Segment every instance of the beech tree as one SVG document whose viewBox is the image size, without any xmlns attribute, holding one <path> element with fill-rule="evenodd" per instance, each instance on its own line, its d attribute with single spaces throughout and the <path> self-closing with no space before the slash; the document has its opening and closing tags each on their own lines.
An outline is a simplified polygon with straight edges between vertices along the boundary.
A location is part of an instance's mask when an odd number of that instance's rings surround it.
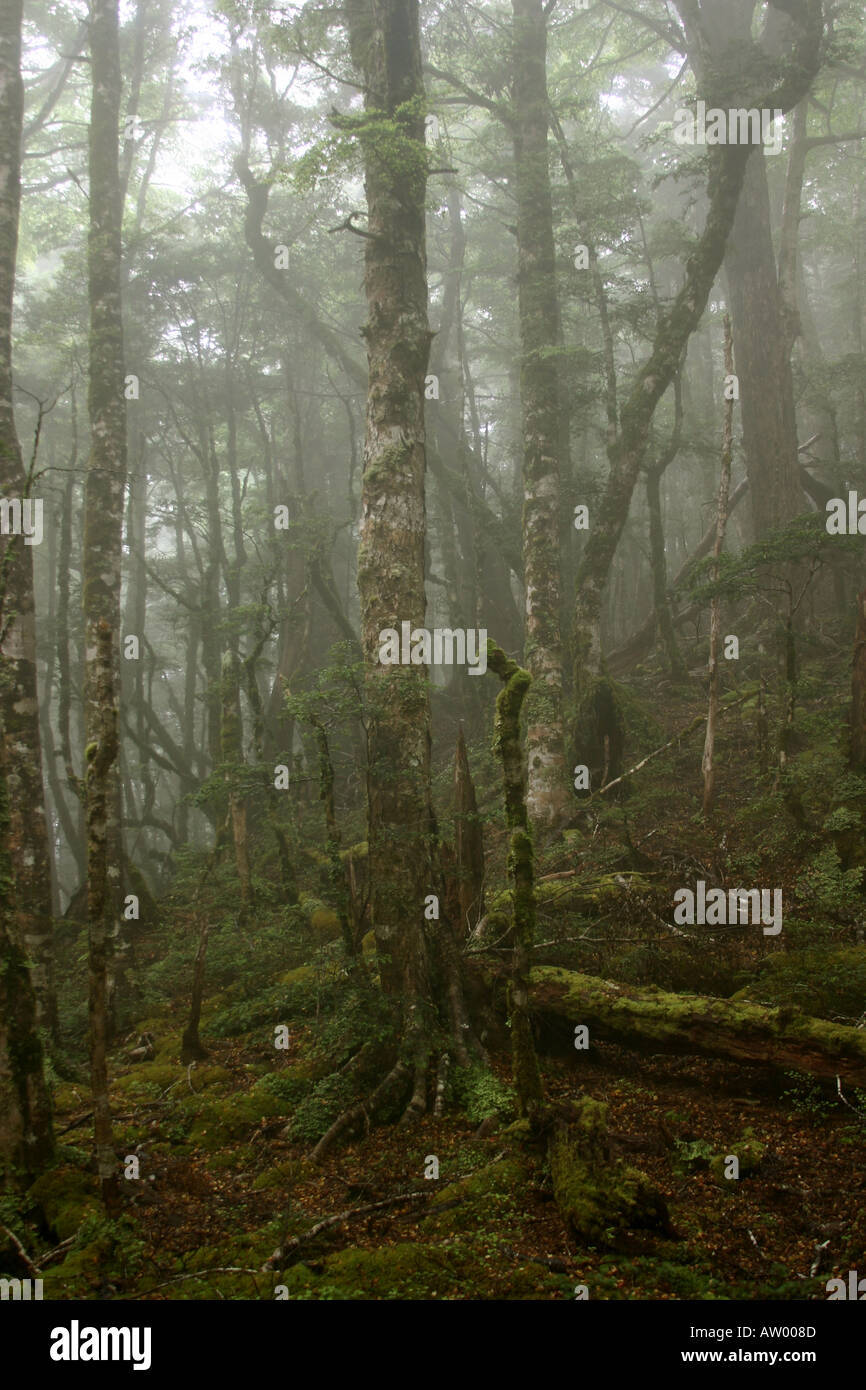
<svg viewBox="0 0 866 1390">
<path fill-rule="evenodd" d="M 406 1059 L 391 1072 L 396 1083 L 413 1080 L 407 1115 L 423 1112 L 426 1104 L 434 968 L 445 976 L 443 994 L 452 1037 L 462 1061 L 466 1056 L 465 1021 L 456 955 L 447 948 L 447 924 L 425 913 L 425 899 L 437 895 L 440 874 L 430 775 L 430 717 L 425 669 L 380 663 L 381 634 L 406 622 L 421 627 L 425 620 L 425 470 L 424 389 L 429 350 L 424 212 L 427 167 L 424 132 L 425 116 L 417 0 L 352 0 L 348 10 L 351 57 L 363 80 L 365 115 L 340 118 L 342 127 L 356 132 L 363 151 L 367 208 L 364 282 L 369 316 L 362 333 L 367 347 L 368 373 L 358 581 L 368 700 L 369 863 L 372 919 L 383 989 L 400 1005 Z"/>
<path fill-rule="evenodd" d="M 112 1211 L 117 1205 L 117 1164 L 114 1152 L 108 1088 L 106 1048 L 110 1029 L 110 983 L 112 979 L 112 950 L 119 920 L 122 856 L 117 764 L 119 742 L 118 719 L 121 559 L 126 471 L 125 381 L 121 303 L 121 198 L 119 176 L 119 144 L 121 91 L 117 0 L 94 0 L 90 26 L 92 99 L 89 131 L 90 217 L 88 252 L 90 322 L 89 407 L 91 442 L 86 481 L 83 568 L 85 643 L 86 815 L 87 819 L 90 1037 L 95 1139 L 99 1177 L 106 1206 Z"/>
</svg>

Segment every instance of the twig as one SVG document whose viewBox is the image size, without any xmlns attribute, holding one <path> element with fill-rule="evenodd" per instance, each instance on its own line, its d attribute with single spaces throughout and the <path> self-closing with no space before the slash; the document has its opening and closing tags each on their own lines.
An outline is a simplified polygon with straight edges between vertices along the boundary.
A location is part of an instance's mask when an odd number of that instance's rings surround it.
<svg viewBox="0 0 866 1390">
<path fill-rule="evenodd" d="M 319 1222 L 275 1251 L 262 1267 L 261 1271 L 266 1273 L 283 1267 L 286 1256 L 317 1235 L 322 1231 L 356 1217 L 406 1202 L 426 1201 L 431 1194 L 427 1192 L 402 1193 L 398 1196 L 346 1210 Z"/>
<path fill-rule="evenodd" d="M 42 1267 L 44 1267 L 47 1263 L 72 1246 L 78 1233 L 77 1232 L 66 1239 L 41 1256 Z"/>
<path fill-rule="evenodd" d="M 9 1228 L 4 1225 L 0 1225 L 0 1228 L 13 1243 L 30 1276 L 37 1278 L 41 1277 L 42 1271 L 30 1258 L 20 1240 Z"/>
<path fill-rule="evenodd" d="M 836 1084 L 837 1094 L 840 1101 L 855 1113 L 859 1115 L 861 1113 L 856 1106 L 850 1103 L 844 1095 L 842 1090 L 841 1079 L 839 1075 L 836 1075 Z"/>
<path fill-rule="evenodd" d="M 213 1274 L 232 1273 L 246 1273 L 252 1276 L 258 1276 L 262 1271 L 245 1267 L 214 1267 L 210 1269 L 181 1274 L 136 1294 L 123 1295 L 119 1301 L 135 1301 L 172 1284 L 189 1279 L 198 1278 L 206 1278 Z"/>
<path fill-rule="evenodd" d="M 599 788 L 599 794 L 605 794 L 620 783 L 641 769 L 654 759 L 659 756 L 693 731 L 701 724 L 706 721 L 706 715 L 702 714 L 693 719 L 690 724 L 679 731 L 665 744 L 648 755 L 642 760 L 624 773 L 618 778 Z M 729 710 L 756 696 L 758 689 L 754 689 L 718 709 L 719 718 Z"/>
</svg>

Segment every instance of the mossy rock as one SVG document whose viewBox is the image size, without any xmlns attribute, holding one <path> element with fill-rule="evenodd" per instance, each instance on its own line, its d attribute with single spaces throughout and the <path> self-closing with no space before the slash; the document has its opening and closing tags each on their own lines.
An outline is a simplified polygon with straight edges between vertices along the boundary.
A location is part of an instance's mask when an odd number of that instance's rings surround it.
<svg viewBox="0 0 866 1390">
<path fill-rule="evenodd" d="M 756 1139 L 752 1130 L 747 1130 L 742 1138 L 730 1146 L 726 1153 L 713 1155 L 709 1164 L 710 1171 L 718 1184 L 725 1189 L 736 1190 L 737 1180 L 727 1176 L 728 1158 L 733 1155 L 738 1161 L 738 1178 L 746 1177 L 758 1170 L 766 1154 L 766 1146 Z"/>
<path fill-rule="evenodd" d="M 626 1230 L 646 1230 L 670 1233 L 670 1222 L 664 1200 L 645 1174 L 611 1158 L 607 1136 L 607 1106 L 590 1098 L 584 1098 L 574 1106 L 570 1119 L 557 1125 L 549 1145 L 550 1170 L 557 1205 L 572 1235 L 583 1245 L 615 1248 Z"/>
<path fill-rule="evenodd" d="M 201 1105 L 189 1134 L 189 1141 L 194 1146 L 198 1146 L 206 1152 L 212 1152 L 224 1144 L 248 1137 L 263 1119 L 287 1114 L 289 1110 L 287 1103 L 264 1088 L 257 1085 L 248 1093 L 235 1094 L 222 1099 L 207 1100 Z"/>
<path fill-rule="evenodd" d="M 93 1103 L 85 1087 L 72 1082 L 57 1082 L 52 1089 L 53 1106 L 55 1114 L 67 1115 L 87 1108 Z"/>
<path fill-rule="evenodd" d="M 335 940 L 340 937 L 340 931 L 339 922 L 335 910 L 317 898 L 304 894 L 301 898 L 299 905 L 305 918 L 318 939 L 325 942 Z"/>
<path fill-rule="evenodd" d="M 503 1226 L 516 1223 L 525 1208 L 525 1189 L 533 1168 L 525 1159 L 510 1157 L 497 1163 L 491 1164 L 464 1178 L 444 1186 L 435 1193 L 420 1224 L 423 1231 L 439 1234 L 495 1228 L 500 1233 Z"/>
<path fill-rule="evenodd" d="M 49 1300 L 92 1299 L 97 1295 L 106 1277 L 106 1270 L 112 1257 L 112 1243 L 111 1238 L 103 1237 L 90 1242 L 79 1249 L 73 1248 L 61 1263 L 45 1270 L 43 1296 Z"/>
<path fill-rule="evenodd" d="M 228 1093 L 237 1083 L 232 1073 L 222 1066 L 198 1063 L 193 1069 L 190 1075 L 191 1084 L 196 1092 L 209 1091 L 220 1093 Z"/>
<path fill-rule="evenodd" d="M 185 1071 L 178 1062 L 168 1063 L 155 1060 L 132 1065 L 132 1069 L 126 1074 L 114 1078 L 112 1082 L 112 1090 L 125 1095 L 150 1093 L 154 1091 L 166 1089 L 174 1083 L 184 1079 Z"/>
<path fill-rule="evenodd" d="M 42 1175 L 28 1190 L 28 1199 L 40 1208 L 48 1225 L 56 1234 L 59 1241 L 65 1240 L 76 1233 L 85 1219 L 102 1214 L 97 1176 L 67 1167 L 60 1167 Z"/>
</svg>

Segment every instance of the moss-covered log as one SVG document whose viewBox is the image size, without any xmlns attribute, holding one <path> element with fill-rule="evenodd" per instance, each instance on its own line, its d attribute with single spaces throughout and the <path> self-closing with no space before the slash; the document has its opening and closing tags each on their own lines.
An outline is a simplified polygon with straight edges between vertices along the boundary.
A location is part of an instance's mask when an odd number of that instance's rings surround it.
<svg viewBox="0 0 866 1390">
<path fill-rule="evenodd" d="M 530 1008 L 537 1019 L 572 1036 L 575 1023 L 588 1026 L 591 1040 L 610 1040 L 647 1051 L 705 1055 L 800 1072 L 827 1079 L 839 1077 L 849 1085 L 866 1087 L 866 1032 L 812 1017 L 790 1008 L 768 1008 L 746 1002 L 668 993 L 652 988 L 637 989 L 555 967 L 541 967 L 531 971 Z"/>
</svg>

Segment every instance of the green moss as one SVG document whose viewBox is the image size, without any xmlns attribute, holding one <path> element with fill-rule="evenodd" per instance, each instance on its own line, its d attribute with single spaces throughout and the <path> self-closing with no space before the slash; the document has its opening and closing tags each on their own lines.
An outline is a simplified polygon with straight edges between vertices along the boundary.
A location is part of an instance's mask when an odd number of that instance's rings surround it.
<svg viewBox="0 0 866 1390">
<path fill-rule="evenodd" d="M 250 1092 L 232 1095 L 222 1099 L 206 1100 L 200 1107 L 189 1134 L 190 1143 L 209 1153 L 227 1143 L 248 1137 L 263 1119 L 288 1114 L 290 1106 L 286 1102 L 258 1083 Z"/>
<path fill-rule="evenodd" d="M 739 1179 L 748 1176 L 758 1169 L 766 1154 L 766 1146 L 758 1141 L 752 1129 L 748 1128 L 741 1139 L 733 1143 L 724 1154 L 717 1154 L 712 1157 L 709 1164 L 710 1171 L 719 1185 L 727 1190 L 736 1190 L 737 1180 L 726 1176 L 727 1161 L 729 1155 L 735 1156 L 739 1163 Z"/>
<path fill-rule="evenodd" d="M 835 949 L 827 948 L 780 952 L 768 956 L 762 963 L 759 976 L 736 994 L 734 999 L 769 1005 L 795 1005 L 805 1013 L 829 1019 L 849 1018 L 853 1021 L 859 1017 L 866 997 L 866 946 L 848 946 Z"/>
<path fill-rule="evenodd" d="M 278 1281 L 286 1288 L 289 1299 L 310 1300 L 348 1300 L 397 1299 L 401 1300 L 538 1299 L 549 1297 L 553 1281 L 549 1275 L 533 1266 L 522 1269 L 500 1259 L 484 1262 L 469 1245 L 454 1241 L 441 1246 L 419 1243 L 404 1243 L 374 1251 L 349 1249 L 327 1257 L 315 1273 L 306 1265 L 296 1265 L 282 1274 Z"/>
<path fill-rule="evenodd" d="M 280 975 L 280 983 L 289 986 L 312 980 L 314 977 L 314 972 L 311 966 L 303 965 Z"/>
<path fill-rule="evenodd" d="M 56 1234 L 59 1240 L 64 1240 L 75 1234 L 85 1219 L 101 1213 L 97 1178 L 93 1175 L 65 1166 L 42 1175 L 29 1189 L 28 1196 L 41 1210 L 47 1223 Z"/>
<path fill-rule="evenodd" d="M 304 1176 L 309 1165 L 302 1160 L 290 1159 L 267 1170 L 256 1178 L 252 1185 L 254 1191 L 275 1189 L 285 1193 L 291 1190 L 300 1179 Z"/>
<path fill-rule="evenodd" d="M 525 1190 L 533 1169 L 527 1161 L 516 1158 L 508 1158 L 441 1188 L 433 1197 L 421 1224 L 421 1229 L 427 1233 L 439 1235 L 482 1230 L 502 1232 L 503 1227 L 516 1225 L 525 1207 Z"/>
<path fill-rule="evenodd" d="M 184 1081 L 186 1071 L 177 1063 L 173 1064 L 155 1061 L 135 1064 L 129 1073 L 115 1078 L 111 1088 L 123 1095 L 147 1094 L 167 1088 L 177 1081 Z"/>
<path fill-rule="evenodd" d="M 100 1238 L 70 1252 L 61 1264 L 50 1267 L 44 1273 L 44 1298 L 51 1300 L 90 1299 L 98 1296 L 98 1291 L 104 1280 L 106 1264 L 111 1255 L 111 1240 Z"/>
<path fill-rule="evenodd" d="M 558 1125 L 550 1141 L 549 1154 L 551 1176 L 557 1205 L 572 1234 L 581 1244 L 599 1247 L 616 1246 L 623 1231 L 640 1229 L 662 1231 L 669 1230 L 669 1221 L 663 1199 L 644 1174 L 611 1158 L 607 1140 L 607 1106 L 590 1098 L 584 1098 L 576 1105 L 570 1123 Z"/>
</svg>

